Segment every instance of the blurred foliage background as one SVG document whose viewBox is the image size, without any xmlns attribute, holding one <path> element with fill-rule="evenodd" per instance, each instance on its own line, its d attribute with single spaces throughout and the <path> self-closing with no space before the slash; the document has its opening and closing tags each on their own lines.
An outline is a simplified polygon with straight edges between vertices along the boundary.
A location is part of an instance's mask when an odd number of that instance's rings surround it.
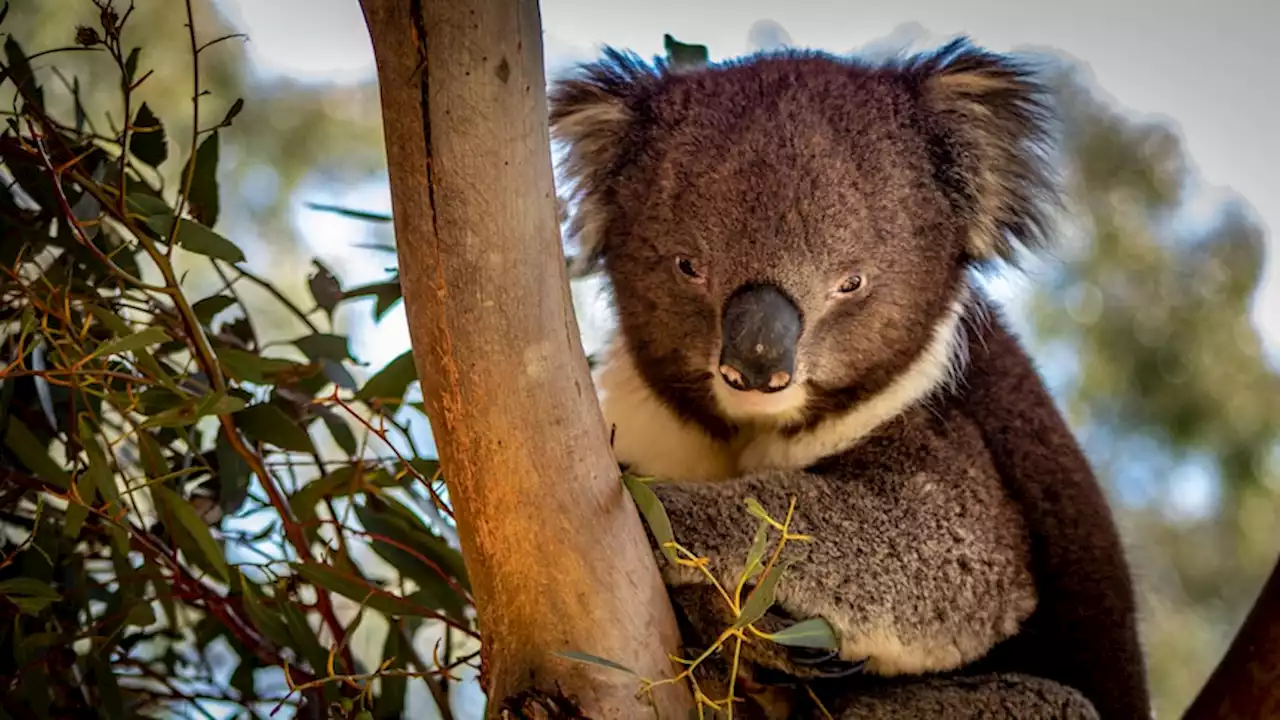
<svg viewBox="0 0 1280 720">
<path fill-rule="evenodd" d="M 1078 60 L 1062 57 L 1057 78 L 1065 120 L 1064 165 L 1073 201 L 1058 256 L 992 282 L 1029 344 L 1113 499 L 1139 582 L 1151 680 L 1160 717 L 1175 717 L 1201 685 L 1241 621 L 1280 548 L 1280 380 L 1249 317 L 1266 252 L 1266 232 L 1243 197 L 1227 201 L 1208 213 L 1188 207 L 1195 168 L 1172 123 L 1134 119 L 1096 91 Z M 362 439 L 351 449 L 330 428 L 313 433 L 317 457 L 307 461 L 250 443 L 273 468 L 279 463 L 282 487 L 294 494 L 320 476 L 332 481 L 306 498 L 323 518 L 381 495 L 333 475 L 362 457 L 381 463 L 382 479 L 426 536 L 450 543 L 449 524 L 431 498 L 432 479 L 406 476 L 390 447 L 425 470 L 433 452 L 425 420 L 413 406 L 415 388 L 384 412 L 393 428 L 385 445 L 359 420 L 385 416 L 377 403 L 361 403 L 358 392 L 383 367 L 402 374 L 407 338 L 398 306 L 390 226 L 304 206 L 354 198 L 375 214 L 386 210 L 377 92 L 374 83 L 308 83 L 257 74 L 249 62 L 244 39 L 232 37 L 200 53 L 200 128 L 215 127 L 238 97 L 245 103 L 232 125 L 219 131 L 221 157 L 216 172 L 221 208 L 214 230 L 235 242 L 247 258 L 235 268 L 196 253 L 173 253 L 172 266 L 191 302 L 234 289 L 236 309 L 208 321 L 210 336 L 247 339 L 243 317 L 252 318 L 246 349 L 319 366 L 320 380 L 294 382 Z M 140 66 L 155 73 L 135 90 L 134 113 L 142 100 L 165 124 L 171 158 L 160 169 L 167 188 L 176 188 L 191 145 L 191 55 L 184 2 L 138 0 L 124 34 L 125 47 L 144 46 Z M 189 631 L 163 642 L 114 646 L 118 663 L 159 657 L 189 682 L 172 699 L 178 715 L 227 717 L 245 688 L 240 647 L 199 620 L 202 601 L 192 596 Z M 76 76 L 85 114 L 108 136 L 121 120 L 120 71 L 105 53 L 82 51 L 43 56 L 31 61 L 50 115 L 67 121 L 77 115 L 68 86 Z M 0 31 L 17 39 L 27 54 L 75 45 L 76 26 L 98 26 L 99 12 L 91 0 L 15 1 Z M 409 717 L 435 717 L 443 688 L 447 716 L 477 717 L 481 705 L 472 670 L 463 669 L 442 687 L 405 677 L 389 691 L 407 696 Z M 244 502 L 216 524 L 232 563 L 265 563 L 230 551 L 236 542 L 275 543 L 277 558 L 298 559 L 272 523 L 255 520 L 270 503 L 255 479 Z M 390 587 L 407 588 L 392 551 L 371 544 L 357 517 L 342 542 L 330 532 L 319 545 L 338 547 L 371 575 L 386 572 Z M 370 611 L 347 640 L 359 672 L 375 670 L 396 635 Z M 0 501 L 4 557 L 30 558 L 14 554 L 31 532 L 31 506 L 18 511 Z M 200 43 L 237 32 L 212 0 L 191 0 Z M 427 617 L 406 627 L 421 661 L 432 665 L 443 634 L 441 621 Z M 318 334 L 344 337 L 361 350 L 338 357 L 312 357 L 296 340 Z M 593 279 L 575 283 L 583 327 L 594 336 L 609 324 L 593 301 Z M 217 427 L 199 442 L 161 436 L 169 461 L 216 451 Z M 302 592 L 313 608 L 316 579 L 283 572 L 281 586 L 255 575 L 273 598 Z M 252 405 L 287 402 L 266 383 L 232 379 Z M 17 385 L 27 424 L 52 437 L 32 388 Z M 263 661 L 253 693 L 275 699 L 286 691 L 268 657 Z M 354 617 L 361 602 L 333 593 L 344 625 Z M 307 231 L 321 226 L 345 245 L 317 246 Z M 318 253 L 330 258 L 364 258 L 329 270 L 312 264 Z M 198 368 L 175 358 L 173 371 L 199 379 Z M 314 612 L 310 624 L 323 642 L 330 641 Z M 335 391 L 349 401 L 350 414 L 329 400 Z M 11 108 L 12 87 L 6 84 L 0 108 Z M 205 691 L 232 699 L 195 701 Z M 172 310 L 161 296 L 159 318 Z M 389 395 L 405 391 L 402 375 Z M 6 682 L 16 669 L 0 667 Z M 254 709 L 263 718 L 273 703 Z M 108 582 L 104 598 L 119 590 Z"/>
</svg>

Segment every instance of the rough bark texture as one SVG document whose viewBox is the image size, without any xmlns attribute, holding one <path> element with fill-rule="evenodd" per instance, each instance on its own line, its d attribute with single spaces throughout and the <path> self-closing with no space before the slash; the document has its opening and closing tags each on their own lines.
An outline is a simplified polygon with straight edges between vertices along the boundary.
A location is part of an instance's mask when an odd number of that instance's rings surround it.
<svg viewBox="0 0 1280 720">
<path fill-rule="evenodd" d="M 1184 716 L 1184 720 L 1237 719 L 1242 720 L 1280 718 L 1280 563 L 1278 563 L 1221 662 Z"/>
<path fill-rule="evenodd" d="M 484 658 L 490 716 L 625 718 L 654 716 L 632 675 L 556 658 L 554 651 L 580 651 L 607 658 L 652 679 L 669 677 L 678 639 L 674 617 L 637 513 L 618 477 L 573 315 L 559 233 L 548 137 L 540 16 L 536 0 L 361 0 L 377 60 L 401 278 L 416 364 L 458 525 L 486 648 Z M 691 702 L 684 684 L 668 684 L 653 694 L 662 717 L 686 717 Z"/>
</svg>

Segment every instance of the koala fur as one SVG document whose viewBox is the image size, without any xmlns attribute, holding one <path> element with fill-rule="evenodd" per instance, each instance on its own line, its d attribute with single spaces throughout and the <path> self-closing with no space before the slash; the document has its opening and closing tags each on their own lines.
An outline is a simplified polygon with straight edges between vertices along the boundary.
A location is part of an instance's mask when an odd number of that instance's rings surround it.
<svg viewBox="0 0 1280 720">
<path fill-rule="evenodd" d="M 597 379 L 606 420 L 615 428 L 615 453 L 634 473 L 652 475 L 678 541 L 710 562 L 709 570 L 731 587 L 742 570 L 756 529 L 742 501 L 753 496 L 776 518 L 796 499 L 795 529 L 814 541 L 787 545 L 795 554 L 762 629 L 820 616 L 832 624 L 841 639 L 840 660 L 866 672 L 837 680 L 821 678 L 831 668 L 761 639 L 743 645 L 744 682 L 763 697 L 792 680 L 806 680 L 840 717 L 1139 718 L 1149 715 L 1130 578 L 1112 517 L 1092 472 L 1025 353 L 971 282 L 972 271 L 1045 244 L 1056 195 L 1047 154 L 1053 116 L 1033 73 L 1023 64 L 958 40 L 935 52 L 878 65 L 803 50 L 761 55 L 681 72 L 612 49 L 551 90 L 551 131 L 568 146 L 563 169 L 574 205 L 570 227 L 585 266 L 601 264 L 610 281 L 620 329 Z M 688 646 L 705 645 L 729 625 L 728 609 L 701 575 L 658 555 Z M 806 716 L 804 692 L 758 703 L 769 716 Z"/>
</svg>

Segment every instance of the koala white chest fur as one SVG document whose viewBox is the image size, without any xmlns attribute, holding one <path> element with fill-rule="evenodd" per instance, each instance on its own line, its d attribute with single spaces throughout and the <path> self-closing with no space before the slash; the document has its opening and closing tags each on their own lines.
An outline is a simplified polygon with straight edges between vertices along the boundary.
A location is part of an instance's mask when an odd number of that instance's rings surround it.
<svg viewBox="0 0 1280 720">
<path fill-rule="evenodd" d="M 683 419 L 657 396 L 641 375 L 621 335 L 615 336 L 594 378 L 606 424 L 613 429 L 615 458 L 634 473 L 668 480 L 691 481 L 715 481 L 762 470 L 800 469 L 846 450 L 888 420 L 958 379 L 964 362 L 963 320 L 971 295 L 966 286 L 937 325 L 925 350 L 885 390 L 842 414 L 827 418 L 812 428 L 793 434 L 782 433 L 783 424 L 760 421 L 742 425 L 733 441 L 727 442 L 714 438 L 694 423 Z"/>
</svg>

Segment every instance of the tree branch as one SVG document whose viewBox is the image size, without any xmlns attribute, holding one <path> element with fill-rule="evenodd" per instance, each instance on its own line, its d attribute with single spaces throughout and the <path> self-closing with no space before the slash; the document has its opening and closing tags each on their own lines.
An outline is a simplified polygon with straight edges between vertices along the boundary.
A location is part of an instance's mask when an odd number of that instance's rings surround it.
<svg viewBox="0 0 1280 720">
<path fill-rule="evenodd" d="M 361 0 L 377 60 L 400 270 L 413 347 L 423 393 L 455 512 L 485 642 L 486 688 L 491 716 L 522 717 L 515 697 L 541 696 L 548 701 L 524 706 L 572 708 L 586 717 L 646 717 L 653 713 L 634 676 L 556 657 L 556 651 L 581 651 L 615 661 L 652 680 L 671 677 L 678 635 L 671 607 L 634 505 L 619 479 L 574 319 L 559 234 L 549 147 L 540 19 L 537 0 Z M 686 717 L 692 702 L 683 684 L 665 684 L 652 695 L 662 717 Z"/>
<path fill-rule="evenodd" d="M 1280 717 L 1280 563 L 1279 561 L 1261 591 L 1251 611 L 1221 661 L 1184 716 L 1182 720 L 1197 720 Z"/>
</svg>

